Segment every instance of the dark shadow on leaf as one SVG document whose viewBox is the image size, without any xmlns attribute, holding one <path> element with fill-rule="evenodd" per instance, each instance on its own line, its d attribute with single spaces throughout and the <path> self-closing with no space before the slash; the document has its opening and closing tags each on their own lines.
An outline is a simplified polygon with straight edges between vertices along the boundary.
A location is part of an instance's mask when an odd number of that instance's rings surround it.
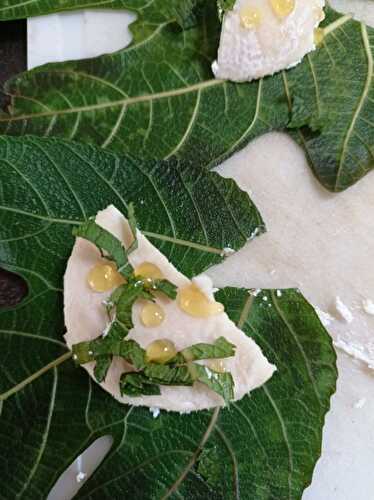
<svg viewBox="0 0 374 500">
<path fill-rule="evenodd" d="M 7 307 L 12 307 L 17 305 L 24 299 L 28 292 L 28 286 L 25 280 L 20 276 L 0 268 L 0 308 Z"/>
</svg>

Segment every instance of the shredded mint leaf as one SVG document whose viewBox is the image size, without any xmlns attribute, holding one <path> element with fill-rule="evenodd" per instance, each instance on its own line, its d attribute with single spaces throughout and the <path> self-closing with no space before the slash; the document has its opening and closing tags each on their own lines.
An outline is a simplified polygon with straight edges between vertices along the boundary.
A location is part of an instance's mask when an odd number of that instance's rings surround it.
<svg viewBox="0 0 374 500">
<path fill-rule="evenodd" d="M 135 282 L 120 286 L 121 293 L 115 303 L 116 311 L 116 320 L 121 324 L 124 329 L 128 332 L 133 328 L 132 313 L 132 308 L 135 302 L 140 299 L 149 300 L 153 302 L 154 298 L 151 292 L 147 290 L 142 286 L 138 286 Z"/>
<path fill-rule="evenodd" d="M 130 263 L 129 263 L 126 250 L 118 239 L 108 231 L 97 224 L 92 220 L 90 220 L 77 227 L 74 227 L 73 232 L 74 236 L 83 238 L 95 244 L 105 258 L 112 260 L 116 263 L 118 272 L 126 278 L 130 277 L 133 272 L 133 269 Z"/>
<path fill-rule="evenodd" d="M 192 365 L 196 371 L 197 376 L 196 380 L 206 385 L 215 392 L 221 396 L 224 400 L 227 406 L 234 397 L 234 381 L 232 376 L 230 372 L 219 373 L 209 369 L 210 368 L 197 364 Z"/>
<path fill-rule="evenodd" d="M 137 231 L 137 224 L 135 216 L 135 208 L 133 203 L 130 203 L 128 207 L 127 219 L 130 227 L 131 232 L 133 237 L 133 241 L 127 251 L 127 255 L 128 255 L 138 248 Z"/>
<path fill-rule="evenodd" d="M 202 343 L 196 344 L 190 347 L 185 349 L 180 353 L 186 361 L 191 361 L 209 359 L 217 359 L 230 357 L 235 355 L 236 346 L 227 341 L 224 337 L 220 337 L 212 344 Z"/>
<path fill-rule="evenodd" d="M 177 288 L 174 284 L 167 280 L 163 279 L 164 280 L 153 280 L 152 283 L 152 290 L 154 290 L 154 292 L 160 292 L 167 296 L 169 298 L 173 300 L 175 300 L 177 295 Z M 147 282 L 146 281 L 145 286 L 147 286 Z"/>
<path fill-rule="evenodd" d="M 120 380 L 120 391 L 122 396 L 137 397 L 151 395 L 160 395 L 161 391 L 159 385 L 151 383 L 148 378 L 141 373 L 135 372 L 123 373 Z"/>
<path fill-rule="evenodd" d="M 98 383 L 100 383 L 104 381 L 106 377 L 108 371 L 111 365 L 112 361 L 112 357 L 110 356 L 105 356 L 97 358 L 96 363 L 94 370 L 94 376 Z"/>
<path fill-rule="evenodd" d="M 218 11 L 221 18 L 222 18 L 224 13 L 228 11 L 233 9 L 235 4 L 235 0 L 218 0 L 217 3 L 218 7 Z"/>
</svg>

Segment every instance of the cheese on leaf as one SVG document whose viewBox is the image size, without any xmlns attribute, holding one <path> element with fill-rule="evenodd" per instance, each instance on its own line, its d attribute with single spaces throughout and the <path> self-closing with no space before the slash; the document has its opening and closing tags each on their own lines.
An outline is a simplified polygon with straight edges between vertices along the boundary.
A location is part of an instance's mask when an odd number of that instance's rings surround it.
<svg viewBox="0 0 374 500">
<path fill-rule="evenodd" d="M 150 328 L 144 325 L 141 319 L 141 312 L 145 301 L 139 301 L 133 306 L 132 315 L 134 327 L 126 338 L 135 340 L 145 349 L 151 342 L 161 339 L 168 339 L 174 343 L 178 351 L 197 343 L 212 343 L 221 336 L 236 346 L 235 356 L 223 360 L 226 371 L 232 374 L 234 381 L 234 400 L 240 399 L 247 393 L 266 382 L 271 376 L 275 369 L 266 359 L 254 341 L 246 336 L 228 317 L 224 312 L 205 318 L 199 318 L 189 315 L 180 308 L 177 301 L 160 295 L 156 301 L 164 310 L 164 319 L 160 325 Z M 108 321 L 103 301 L 109 297 L 110 292 L 100 293 L 95 292 L 88 286 L 87 277 L 90 271 L 100 261 L 100 254 L 97 248 L 87 240 L 77 238 L 67 268 L 64 280 L 64 309 L 67 332 L 65 338 L 69 348 L 80 342 L 94 339 L 101 336 L 106 329 Z M 192 387 L 178 386 L 161 386 L 161 395 L 135 397 L 121 396 L 118 382 L 122 373 L 130 369 L 122 358 L 115 357 L 104 382 L 100 385 L 120 402 L 140 406 L 155 407 L 172 411 L 187 412 L 224 405 L 223 398 L 198 381 Z M 165 278 L 180 288 L 190 285 L 191 281 L 178 271 L 161 252 L 157 249 L 138 231 L 138 248 L 129 255 L 129 261 L 135 269 L 145 263 L 151 263 L 157 266 Z M 121 213 L 115 207 L 111 206 L 97 215 L 95 222 L 125 243 L 126 248 L 130 245 L 132 236 L 128 223 Z M 210 300 L 214 300 L 212 283 L 208 277 L 200 277 L 193 282 Z M 86 363 L 83 367 L 93 376 L 94 363 Z"/>
<path fill-rule="evenodd" d="M 217 61 L 213 63 L 212 69 L 216 78 L 239 82 L 257 79 L 297 65 L 307 53 L 315 49 L 314 32 L 324 17 L 323 8 L 326 0 L 237 0 L 233 8 L 224 15 Z"/>
</svg>

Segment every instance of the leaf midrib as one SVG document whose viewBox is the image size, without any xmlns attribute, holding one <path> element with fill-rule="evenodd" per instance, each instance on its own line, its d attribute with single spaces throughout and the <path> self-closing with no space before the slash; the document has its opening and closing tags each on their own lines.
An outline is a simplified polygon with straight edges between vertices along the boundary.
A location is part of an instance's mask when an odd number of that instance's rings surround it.
<svg viewBox="0 0 374 500">
<path fill-rule="evenodd" d="M 130 97 L 118 100 L 103 103 L 77 107 L 60 110 L 54 110 L 37 113 L 18 115 L 12 115 L 8 116 L 3 113 L 0 117 L 0 122 L 10 122 L 26 120 L 36 118 L 56 116 L 86 112 L 88 112 L 121 106 L 122 107 L 136 104 L 144 102 L 148 102 L 170 98 L 179 96 L 195 92 L 200 92 L 208 88 L 226 84 L 226 80 L 211 79 L 195 84 L 163 92 L 160 92 L 152 94 L 146 94 L 135 97 Z M 73 75 L 76 73 L 67 71 L 64 73 L 72 73 Z M 55 72 L 49 70 L 49 74 Z M 18 98 L 23 96 L 12 96 Z"/>
<path fill-rule="evenodd" d="M 361 33 L 364 49 L 367 59 L 368 68 L 367 73 L 367 77 L 363 91 L 359 101 L 351 123 L 344 140 L 335 184 L 335 192 L 340 188 L 340 179 L 343 171 L 344 161 L 346 157 L 349 142 L 351 138 L 358 119 L 369 93 L 373 77 L 373 55 L 371 49 L 367 31 L 365 24 L 361 22 Z"/>
</svg>

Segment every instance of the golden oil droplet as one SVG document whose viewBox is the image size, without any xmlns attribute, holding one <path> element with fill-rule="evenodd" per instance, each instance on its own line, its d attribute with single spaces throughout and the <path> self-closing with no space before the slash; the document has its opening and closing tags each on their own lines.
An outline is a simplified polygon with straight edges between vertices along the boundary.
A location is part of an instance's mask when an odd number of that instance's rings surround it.
<svg viewBox="0 0 374 500">
<path fill-rule="evenodd" d="M 220 359 L 211 359 L 213 360 L 209 360 L 207 363 L 208 368 L 215 372 L 220 373 L 224 373 L 226 372 L 226 368 L 224 360 Z"/>
<path fill-rule="evenodd" d="M 321 28 L 316 28 L 314 31 L 314 41 L 316 46 L 317 46 L 321 45 L 324 39 L 324 30 Z"/>
<path fill-rule="evenodd" d="M 116 288 L 122 284 L 125 283 L 125 279 L 118 273 L 116 266 L 113 262 L 105 261 L 107 262 L 100 262 L 93 267 L 89 272 L 87 278 L 88 283 L 90 287 L 93 291 L 102 293 Z"/>
<path fill-rule="evenodd" d="M 156 265 L 149 262 L 144 262 L 137 267 L 134 272 L 136 276 L 140 276 L 144 278 L 151 279 L 163 279 L 164 277 L 161 271 Z"/>
<path fill-rule="evenodd" d="M 165 313 L 163 309 L 160 305 L 150 302 L 145 305 L 142 309 L 140 314 L 141 320 L 144 326 L 149 327 L 156 327 L 160 325 L 164 321 L 165 317 Z"/>
<path fill-rule="evenodd" d="M 274 12 L 278 17 L 282 18 L 286 17 L 292 13 L 294 11 L 295 7 L 295 0 L 270 0 L 271 6 Z"/>
<path fill-rule="evenodd" d="M 147 346 L 146 351 L 146 358 L 147 362 L 151 362 L 160 364 L 164 364 L 171 360 L 177 353 L 176 347 L 172 341 L 165 339 L 161 339 L 152 342 Z"/>
<path fill-rule="evenodd" d="M 224 312 L 224 306 L 217 302 L 211 302 L 208 298 L 194 283 L 179 290 L 177 298 L 178 304 L 181 309 L 188 314 L 195 317 L 205 318 L 214 315 Z"/>
<path fill-rule="evenodd" d="M 259 9 L 255 7 L 245 7 L 247 8 L 243 8 L 240 12 L 240 20 L 242 27 L 250 30 L 253 29 L 257 28 L 261 25 L 262 19 L 262 15 L 260 9 Z"/>
</svg>

